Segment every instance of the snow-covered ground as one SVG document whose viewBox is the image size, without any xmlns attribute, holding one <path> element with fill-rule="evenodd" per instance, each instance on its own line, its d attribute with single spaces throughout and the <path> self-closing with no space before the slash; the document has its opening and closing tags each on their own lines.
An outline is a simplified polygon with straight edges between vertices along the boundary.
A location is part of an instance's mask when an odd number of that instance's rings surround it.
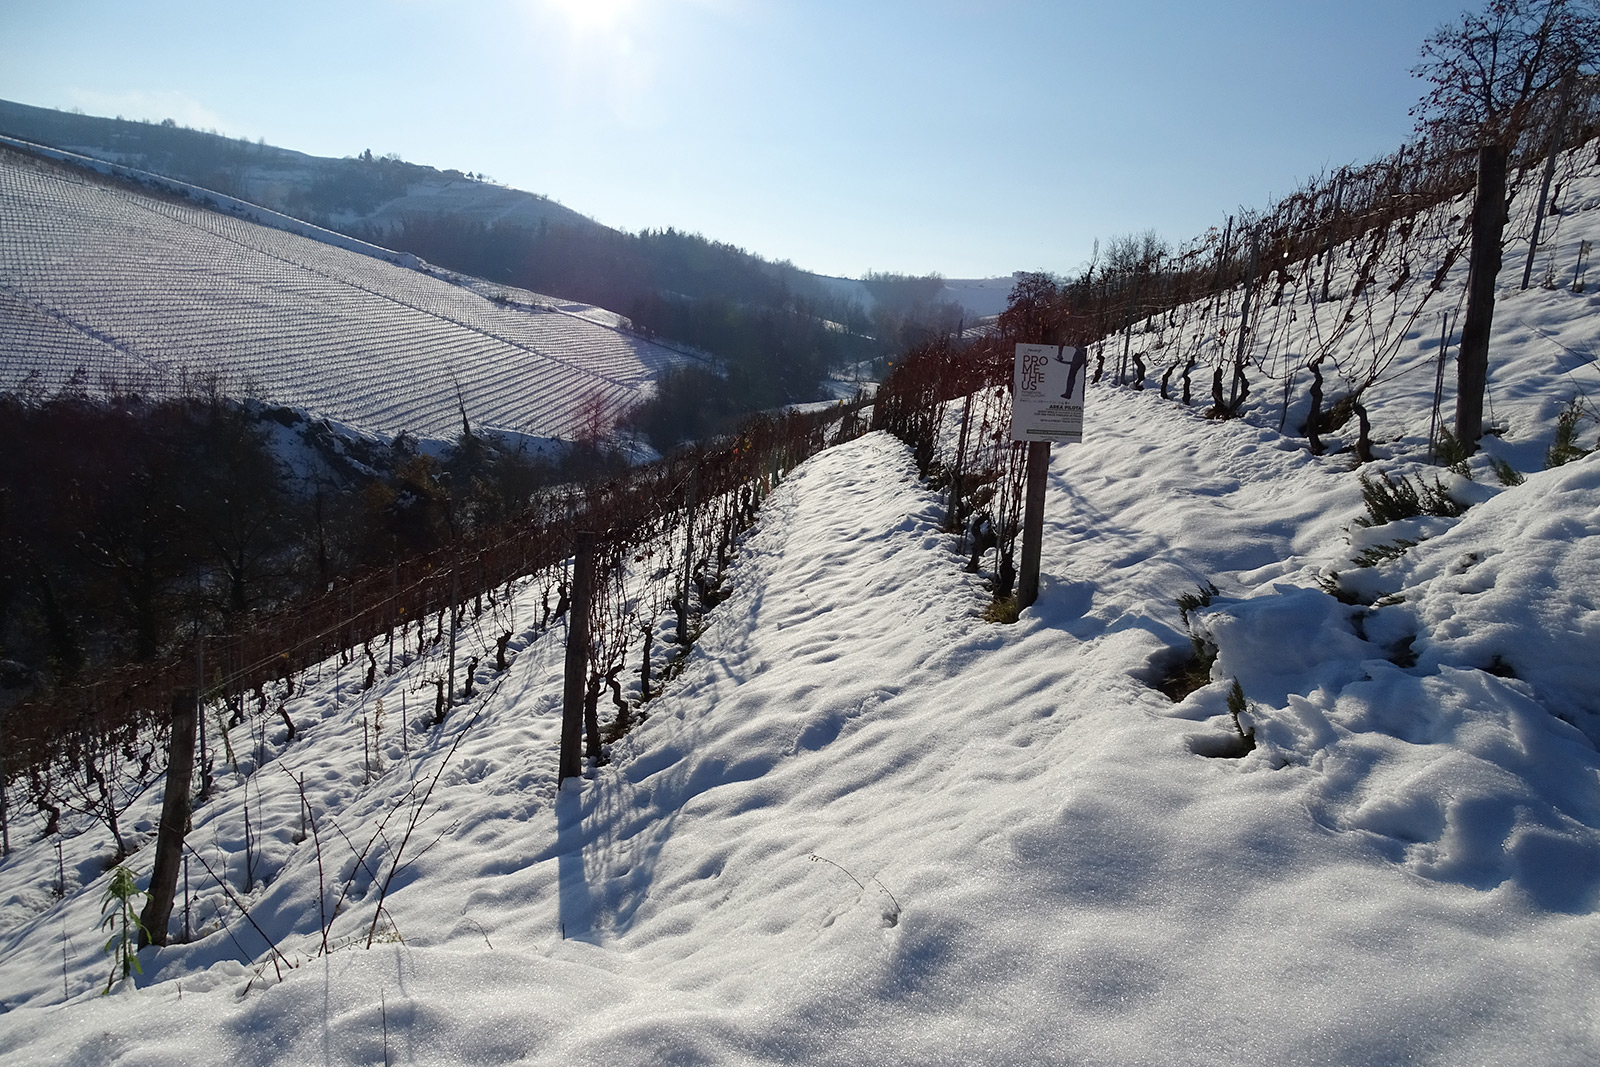
<svg viewBox="0 0 1600 1067">
<path fill-rule="evenodd" d="M 110 837 L 81 816 L 42 842 L 21 788 L 12 789 L 14 854 L 0 863 L 0 1064 L 556 1063 L 635 1064 L 1580 1064 L 1600 1061 L 1593 990 L 1600 926 L 1600 453 L 1543 470 L 1559 410 L 1600 390 L 1594 294 L 1538 288 L 1503 296 L 1490 386 L 1502 435 L 1461 471 L 1424 467 L 1438 322 L 1400 330 L 1394 370 L 1368 399 L 1382 460 L 1358 471 L 1348 451 L 1311 455 L 1287 401 L 1263 400 L 1246 420 L 1214 422 L 1149 390 L 1092 389 L 1084 445 L 1055 449 L 1048 492 L 1041 599 L 1011 626 L 983 621 L 986 592 L 964 564 L 903 444 L 878 433 L 824 452 L 791 474 L 768 501 L 686 666 L 603 767 L 556 788 L 562 629 L 537 632 L 537 588 L 494 618 L 515 634 L 509 670 L 478 666 L 475 697 L 429 728 L 435 652 L 363 692 L 359 670 L 328 663 L 286 705 L 300 732 L 291 744 L 274 716 L 234 728 L 213 798 L 194 812 L 191 863 L 172 926 L 189 940 L 140 954 L 144 974 L 115 984 L 99 926 Z M 1439 477 L 1467 512 L 1367 527 L 1358 473 Z M 1153 685 L 1198 642 L 1216 649 L 1207 684 L 1174 703 Z M 144 846 L 127 863 L 146 879 L 161 793 L 154 787 L 123 819 Z M 1238 758 L 1227 695 L 1237 679 L 1255 747 Z M 1296 352 L 1289 305 L 1261 335 Z M 1588 240 L 1594 213 L 1574 209 L 1560 240 Z M 1176 601 L 1214 584 L 1217 593 L 1185 619 Z M 1503 485 L 1490 458 L 1512 463 L 1527 480 Z M 1166 337 L 1180 354 L 1212 329 Z"/>
<path fill-rule="evenodd" d="M 1041 599 L 1015 626 L 993 625 L 901 443 L 879 434 L 828 451 L 801 468 L 770 501 L 688 666 L 605 768 L 556 790 L 560 630 L 535 641 L 525 616 L 509 672 L 480 671 L 481 694 L 436 730 L 418 727 L 418 679 L 402 672 L 362 694 L 354 671 L 327 672 L 289 705 L 303 733 L 285 748 L 279 726 L 234 731 L 240 769 L 195 816 L 191 842 L 248 906 L 255 930 L 196 863 L 190 869 L 192 943 L 143 952 L 144 975 L 102 997 L 111 962 L 99 952 L 105 833 L 76 823 L 63 842 L 67 896 L 56 900 L 56 846 L 13 826 L 21 848 L 0 867 L 0 1062 L 97 1064 L 332 1063 L 1587 1063 L 1600 1054 L 1590 987 L 1600 943 L 1600 759 L 1582 731 L 1600 715 L 1600 455 L 1530 476 L 1448 521 L 1372 579 L 1387 607 L 1346 605 L 1318 587 L 1331 570 L 1351 575 L 1348 529 L 1364 509 L 1350 466 L 1246 423 L 1210 424 L 1152 394 L 1096 394 L 1087 443 L 1054 456 Z M 1210 581 L 1221 593 L 1195 622 L 1219 647 L 1211 684 L 1175 705 L 1147 684 L 1190 641 L 1174 599 Z M 1238 677 L 1258 746 L 1241 760 L 1206 757 L 1232 732 L 1224 695 Z M 420 796 L 436 780 L 379 918 L 378 889 Z M 361 731 L 384 701 L 382 773 L 364 766 Z M 255 819 L 255 887 L 245 892 L 245 804 Z M 160 800 L 154 789 L 128 819 L 149 837 Z M 324 950 L 319 917 L 345 895 Z M 366 874 L 355 857 L 378 834 Z"/>
</svg>

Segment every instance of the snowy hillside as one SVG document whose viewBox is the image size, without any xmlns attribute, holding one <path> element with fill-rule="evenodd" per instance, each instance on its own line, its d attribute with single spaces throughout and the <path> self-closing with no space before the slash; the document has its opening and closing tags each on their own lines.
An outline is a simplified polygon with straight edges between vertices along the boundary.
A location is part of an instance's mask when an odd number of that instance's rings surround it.
<svg viewBox="0 0 1600 1067">
<path fill-rule="evenodd" d="M 73 381 L 94 393 L 115 387 L 165 395 L 213 375 L 228 390 L 299 409 L 369 432 L 452 439 L 459 431 L 462 404 L 475 425 L 540 438 L 573 438 L 594 415 L 613 416 L 648 394 L 657 376 L 686 357 L 615 328 L 615 318 L 583 306 L 564 306 L 528 293 L 465 284 L 161 195 L 141 193 L 5 149 L 0 164 L 0 389 L 55 391 Z"/>
<path fill-rule="evenodd" d="M 1441 324 L 1417 289 L 1396 285 L 1362 318 L 1290 300 L 1256 312 L 1254 342 L 1281 352 L 1280 393 L 1259 389 L 1245 419 L 1215 422 L 1150 388 L 1091 390 L 1085 442 L 1052 456 L 1040 600 L 1013 625 L 995 625 L 903 443 L 876 433 L 826 451 L 790 474 L 768 501 L 686 666 L 603 766 L 557 790 L 562 626 L 539 631 L 539 588 L 492 610 L 514 637 L 509 670 L 479 664 L 474 696 L 438 727 L 424 726 L 439 646 L 363 691 L 359 671 L 332 661 L 283 694 L 298 737 L 269 715 L 233 727 L 213 799 L 193 812 L 193 860 L 173 918 L 188 940 L 141 954 L 142 976 L 115 983 L 100 923 L 111 843 L 102 825 L 70 812 L 45 840 L 24 783 L 12 788 L 12 856 L 0 863 L 0 1063 L 837 1064 L 1585 1064 L 1600 1060 L 1592 992 L 1600 917 L 1600 452 L 1546 468 L 1561 412 L 1599 390 L 1597 295 L 1560 285 L 1516 291 L 1521 260 L 1508 254 L 1490 383 L 1499 438 L 1456 470 L 1425 465 Z M 1334 340 L 1328 382 L 1359 381 L 1376 351 L 1385 387 L 1367 393 L 1380 460 L 1358 465 L 1342 429 L 1317 456 L 1296 429 L 1306 407 L 1296 360 Z M 1367 526 L 1360 474 L 1435 478 L 1467 511 Z M 1214 317 L 1242 314 L 1233 298 L 1106 344 L 1105 355 L 1223 350 Z M 1596 176 L 1576 173 L 1549 254 L 1557 262 L 1600 233 Z M 1174 703 L 1154 684 L 1198 645 L 1216 651 L 1204 685 Z M 161 802 L 158 787 L 136 800 L 124 824 L 148 844 Z M 1255 746 L 1240 757 L 1227 697 L 1237 679 Z M 1420 231 L 1450 241 L 1449 207 Z M 1576 443 L 1595 445 L 1596 422 L 1583 416 Z M 148 846 L 127 861 L 146 879 Z"/>
</svg>

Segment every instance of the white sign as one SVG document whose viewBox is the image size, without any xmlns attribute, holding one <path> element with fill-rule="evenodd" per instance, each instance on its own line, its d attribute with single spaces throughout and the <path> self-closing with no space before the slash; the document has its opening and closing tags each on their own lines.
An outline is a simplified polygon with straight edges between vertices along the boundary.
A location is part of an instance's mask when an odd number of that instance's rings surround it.
<svg viewBox="0 0 1600 1067">
<path fill-rule="evenodd" d="M 1019 343 L 1016 347 L 1013 387 L 1012 436 L 1013 441 L 1046 441 L 1064 443 L 1080 443 L 1083 438 L 1083 419 L 1087 369 L 1087 352 L 1083 348 Z"/>
</svg>

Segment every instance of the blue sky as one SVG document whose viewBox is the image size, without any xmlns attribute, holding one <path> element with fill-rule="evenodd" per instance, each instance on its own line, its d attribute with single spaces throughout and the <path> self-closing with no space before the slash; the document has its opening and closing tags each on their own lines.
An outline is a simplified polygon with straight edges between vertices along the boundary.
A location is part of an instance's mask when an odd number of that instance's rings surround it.
<svg viewBox="0 0 1600 1067">
<path fill-rule="evenodd" d="M 1151 229 L 1176 242 L 1196 235 L 1242 206 L 1264 206 L 1311 174 L 1390 151 L 1406 139 L 1421 84 L 1409 75 L 1423 37 L 1461 12 L 1464 0 L 1344 0 L 1333 2 L 992 0 L 380 0 L 252 5 L 112 0 L 0 0 L 0 97 L 24 103 L 179 122 L 322 155 L 396 152 L 409 161 L 484 173 L 624 229 L 678 227 L 820 272 L 854 277 L 869 269 L 975 277 L 1038 269 L 1070 273 L 1088 260 L 1094 239 Z"/>
</svg>

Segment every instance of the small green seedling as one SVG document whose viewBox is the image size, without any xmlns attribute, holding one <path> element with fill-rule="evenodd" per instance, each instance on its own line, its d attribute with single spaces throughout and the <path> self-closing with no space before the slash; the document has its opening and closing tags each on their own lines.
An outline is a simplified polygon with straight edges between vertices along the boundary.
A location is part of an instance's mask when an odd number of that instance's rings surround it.
<svg viewBox="0 0 1600 1067">
<path fill-rule="evenodd" d="M 102 929 L 109 929 L 112 933 L 103 946 L 103 953 L 113 956 L 113 968 L 102 996 L 109 993 L 119 977 L 126 978 L 133 974 L 142 974 L 142 968 L 137 957 L 137 943 L 144 928 L 135 905 L 136 898 L 148 895 L 137 887 L 135 873 L 123 865 L 112 869 L 109 885 L 102 899 Z"/>
</svg>

